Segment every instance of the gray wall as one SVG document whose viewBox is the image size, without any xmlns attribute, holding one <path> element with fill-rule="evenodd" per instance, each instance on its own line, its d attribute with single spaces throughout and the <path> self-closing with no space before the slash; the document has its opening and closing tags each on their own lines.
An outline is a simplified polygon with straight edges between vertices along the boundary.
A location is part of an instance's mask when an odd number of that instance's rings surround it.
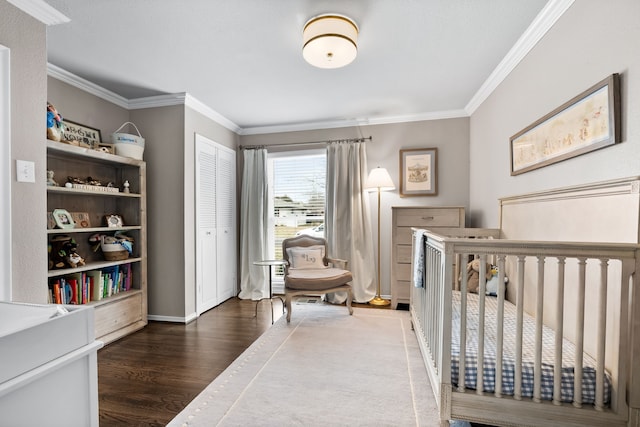
<svg viewBox="0 0 640 427">
<path fill-rule="evenodd" d="M 131 111 L 131 118 L 145 138 L 145 146 L 144 159 L 147 163 L 147 251 L 148 311 L 150 315 L 174 316 L 179 317 L 184 316 L 185 299 L 185 260 L 184 256 L 185 249 L 183 232 L 184 174 L 183 162 L 184 142 L 183 138 L 184 118 L 184 106 L 170 106 Z"/>
<path fill-rule="evenodd" d="M 575 2 L 548 33 L 471 117 L 470 148 L 471 157 L 470 202 L 474 226 L 498 227 L 498 198 L 533 191 L 631 176 L 640 174 L 640 31 L 640 3 L 636 0 L 622 0 L 611 3 L 594 0 L 581 0 Z M 588 88 L 613 73 L 621 73 L 623 143 L 609 147 L 513 177 L 510 176 L 509 138 L 530 124 Z"/>
<path fill-rule="evenodd" d="M 12 260 L 12 299 L 16 301 L 46 303 L 47 299 L 47 260 L 45 256 L 47 241 L 45 232 L 46 228 L 46 138 L 46 26 L 22 12 L 12 5 L 4 1 L 0 1 L 0 44 L 10 49 L 11 98 L 11 218 L 12 240 L 11 244 Z M 15 159 L 27 160 L 35 163 L 36 183 L 17 183 L 15 177 Z"/>
<path fill-rule="evenodd" d="M 369 170 L 378 166 L 386 168 L 394 181 L 397 190 L 381 193 L 381 295 L 390 295 L 391 229 L 391 206 L 461 206 L 468 207 L 469 187 L 469 118 L 410 122 L 404 123 L 308 131 L 240 136 L 240 145 L 266 145 L 372 136 L 373 140 L 367 143 L 367 161 Z M 438 196 L 400 198 L 399 193 L 399 150 L 411 148 L 434 148 L 438 148 Z M 373 239 L 375 247 L 377 240 L 377 193 L 370 193 L 370 201 Z"/>
</svg>

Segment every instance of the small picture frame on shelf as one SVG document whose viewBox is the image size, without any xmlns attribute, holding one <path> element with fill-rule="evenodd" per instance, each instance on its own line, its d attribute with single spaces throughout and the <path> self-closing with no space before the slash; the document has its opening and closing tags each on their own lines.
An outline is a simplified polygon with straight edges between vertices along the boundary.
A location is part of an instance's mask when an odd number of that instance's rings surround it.
<svg viewBox="0 0 640 427">
<path fill-rule="evenodd" d="M 87 228 L 91 227 L 89 214 L 85 212 L 71 212 L 71 216 L 73 219 L 76 225 L 81 228 Z"/>
<path fill-rule="evenodd" d="M 63 209 L 55 209 L 52 213 L 53 218 L 57 228 L 64 229 L 71 229 L 75 228 L 75 223 L 70 213 Z"/>
<path fill-rule="evenodd" d="M 124 224 L 121 216 L 116 214 L 112 214 L 108 215 L 105 215 L 105 220 L 107 227 L 112 228 L 118 228 L 123 226 Z"/>
</svg>

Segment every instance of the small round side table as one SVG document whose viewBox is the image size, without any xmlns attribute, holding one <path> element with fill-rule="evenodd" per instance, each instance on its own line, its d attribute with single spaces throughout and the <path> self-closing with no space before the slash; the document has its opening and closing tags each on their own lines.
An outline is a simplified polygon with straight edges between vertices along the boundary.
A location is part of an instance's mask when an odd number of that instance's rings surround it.
<svg viewBox="0 0 640 427">
<path fill-rule="evenodd" d="M 274 323 L 273 304 L 273 297 L 274 299 L 272 288 L 272 267 L 277 266 L 282 266 L 287 264 L 287 262 L 283 260 L 262 260 L 258 261 L 254 261 L 253 264 L 255 265 L 268 267 L 269 275 L 269 297 L 264 297 L 256 301 L 255 315 L 257 318 L 257 314 L 258 306 L 259 302 L 265 299 L 269 299 L 271 306 L 271 316 L 272 324 Z M 282 298 L 278 296 L 276 296 L 282 303 L 282 309 L 284 315 L 284 302 Z"/>
</svg>

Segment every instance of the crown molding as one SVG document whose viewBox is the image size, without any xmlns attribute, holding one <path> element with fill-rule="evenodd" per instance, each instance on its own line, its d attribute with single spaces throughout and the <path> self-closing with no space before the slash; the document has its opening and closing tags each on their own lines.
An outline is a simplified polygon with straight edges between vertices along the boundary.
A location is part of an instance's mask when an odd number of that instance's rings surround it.
<svg viewBox="0 0 640 427">
<path fill-rule="evenodd" d="M 135 109 L 152 108 L 176 105 L 184 105 L 190 108 L 230 130 L 238 134 L 243 130 L 236 124 L 203 103 L 188 93 L 179 93 L 154 96 L 129 100 L 129 109 Z"/>
<path fill-rule="evenodd" d="M 513 70 L 549 30 L 574 2 L 574 0 L 550 0 L 536 17 L 532 23 L 518 40 L 465 107 L 465 110 L 469 116 L 480 106 Z"/>
<path fill-rule="evenodd" d="M 242 129 L 233 122 L 215 111 L 187 93 L 179 93 L 138 98 L 129 100 L 100 86 L 48 62 L 47 67 L 47 73 L 49 76 L 123 108 L 130 110 L 178 105 L 185 105 L 200 113 L 224 127 L 240 135 Z"/>
<path fill-rule="evenodd" d="M 56 25 L 70 22 L 70 18 L 69 18 L 42 0 L 7 0 L 7 1 L 34 18 L 47 25 Z"/>
<path fill-rule="evenodd" d="M 95 96 L 110 102 L 123 108 L 129 109 L 129 101 L 125 98 L 100 86 L 48 62 L 47 67 L 47 75 L 75 87 Z"/>
<path fill-rule="evenodd" d="M 176 93 L 174 94 L 170 94 L 136 98 L 128 100 L 128 109 L 132 110 L 150 108 L 164 107 L 178 105 L 185 105 L 187 94 L 185 93 Z"/>
<path fill-rule="evenodd" d="M 228 119 L 208 106 L 189 94 L 186 95 L 185 105 L 214 121 L 237 134 L 241 134 L 242 128 L 232 121 Z"/>
<path fill-rule="evenodd" d="M 424 121 L 454 118 L 469 117 L 465 110 L 459 110 L 454 110 L 398 116 L 391 116 L 376 118 L 365 118 L 342 120 L 319 122 L 311 122 L 296 124 L 288 124 L 282 125 L 242 128 L 238 135 L 249 135 L 279 133 L 326 129 L 331 129 L 349 127 L 356 127 L 368 125 L 376 125 L 400 123 L 418 121 Z"/>
</svg>

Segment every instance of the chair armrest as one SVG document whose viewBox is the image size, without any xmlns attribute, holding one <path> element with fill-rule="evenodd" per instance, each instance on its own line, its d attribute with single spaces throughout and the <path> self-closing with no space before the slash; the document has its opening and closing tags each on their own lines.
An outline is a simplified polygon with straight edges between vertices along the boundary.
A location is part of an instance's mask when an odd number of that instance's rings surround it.
<svg viewBox="0 0 640 427">
<path fill-rule="evenodd" d="M 335 267 L 338 267 L 344 270 L 346 270 L 347 269 L 348 261 L 346 260 L 334 258 L 326 257 L 326 260 L 330 263 Z"/>
</svg>

